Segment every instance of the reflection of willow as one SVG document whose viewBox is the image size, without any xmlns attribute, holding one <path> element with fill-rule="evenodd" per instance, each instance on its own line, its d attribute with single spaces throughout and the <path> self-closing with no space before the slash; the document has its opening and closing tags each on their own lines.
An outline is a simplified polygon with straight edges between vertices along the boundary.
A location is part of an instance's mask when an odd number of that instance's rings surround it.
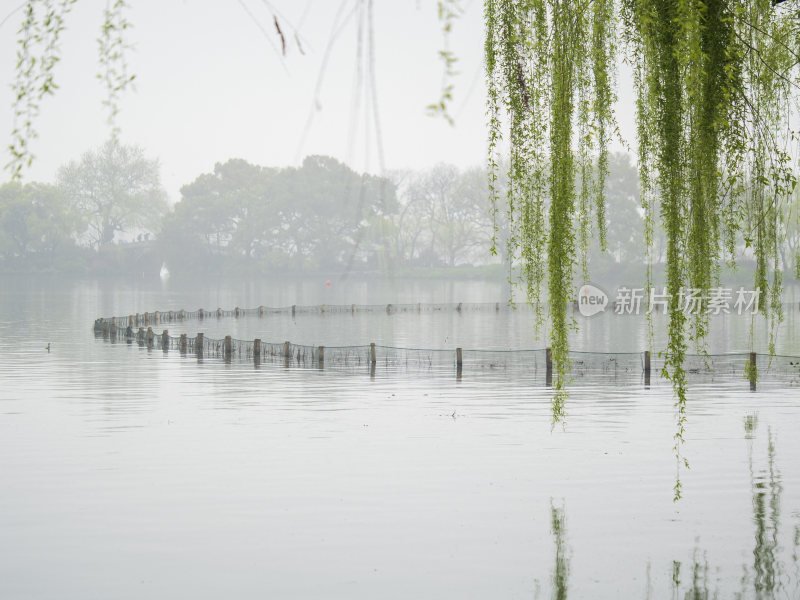
<svg viewBox="0 0 800 600">
<path fill-rule="evenodd" d="M 672 588 L 671 599 L 676 600 L 685 598 L 687 600 L 704 600 L 718 597 L 718 590 L 715 589 L 713 594 L 710 592 L 708 583 L 709 579 L 709 565 L 705 552 L 700 560 L 699 555 L 699 550 L 695 549 L 693 557 L 691 580 L 690 585 L 692 586 L 683 594 L 681 594 L 681 569 L 682 563 L 679 561 L 673 561 L 672 568 Z M 648 584 L 647 598 L 650 598 L 650 590 Z"/>
<path fill-rule="evenodd" d="M 781 473 L 776 465 L 776 443 L 771 428 L 768 428 L 767 463 L 765 468 L 755 470 L 753 445 L 758 422 L 757 415 L 745 418 L 745 437 L 748 442 L 748 462 L 752 494 L 753 520 L 755 530 L 752 566 L 744 565 L 740 592 L 731 597 L 764 599 L 771 598 L 800 598 L 800 512 L 793 513 L 798 522 L 794 524 L 792 561 L 794 572 L 785 570 L 780 557 L 781 549 L 779 544 L 782 485 Z M 721 597 L 718 582 L 713 580 L 707 554 L 699 548 L 694 548 L 690 570 L 688 562 L 685 569 L 681 561 L 673 561 L 671 572 L 671 599 L 676 600 L 707 600 Z M 568 593 L 568 583 L 570 563 L 568 547 L 566 541 L 566 519 L 564 506 L 556 507 L 551 502 L 551 530 L 555 543 L 555 558 L 552 576 L 552 599 L 566 600 Z M 645 596 L 646 600 L 652 599 L 651 563 L 647 563 Z M 534 596 L 539 597 L 538 581 Z"/>
<path fill-rule="evenodd" d="M 782 491 L 781 476 L 775 465 L 776 448 L 771 429 L 768 429 L 768 468 L 755 473 L 753 465 L 753 435 L 747 436 L 749 440 L 748 457 L 752 494 L 753 519 L 755 527 L 755 544 L 753 552 L 754 589 L 758 598 L 774 596 L 781 588 L 781 564 L 778 557 L 779 549 L 778 539 L 780 520 L 780 499 Z"/>
<path fill-rule="evenodd" d="M 754 466 L 754 443 L 758 422 L 757 415 L 749 415 L 744 420 L 745 438 L 748 442 L 748 463 L 751 485 L 754 532 L 753 565 L 743 565 L 743 575 L 741 581 L 741 591 L 734 597 L 763 599 L 770 598 L 800 598 L 800 523 L 795 523 L 792 555 L 793 573 L 785 571 L 780 555 L 781 549 L 779 544 L 782 484 L 781 474 L 776 465 L 776 443 L 772 431 L 768 427 L 767 466 L 758 470 Z M 709 588 L 709 565 L 706 555 L 695 548 L 692 563 L 690 580 L 687 570 L 682 573 L 682 564 L 679 560 L 672 563 L 671 596 L 674 600 L 683 599 L 697 600 L 718 597 L 719 593 L 715 586 L 713 593 Z M 651 589 L 648 564 L 646 598 L 651 598 Z M 800 519 L 800 513 L 795 514 Z"/>
<path fill-rule="evenodd" d="M 794 590 L 790 597 L 796 598 L 800 597 L 800 562 L 798 552 L 800 549 L 800 523 L 796 523 L 794 529 L 793 548 L 792 559 L 794 566 Z M 796 512 L 794 516 L 796 519 L 800 520 L 800 512 Z"/>
<path fill-rule="evenodd" d="M 560 600 L 566 600 L 568 589 L 569 563 L 568 551 L 566 544 L 566 520 L 564 507 L 557 508 L 551 504 L 551 527 L 556 546 L 555 563 L 552 577 L 553 589 L 553 598 Z"/>
</svg>

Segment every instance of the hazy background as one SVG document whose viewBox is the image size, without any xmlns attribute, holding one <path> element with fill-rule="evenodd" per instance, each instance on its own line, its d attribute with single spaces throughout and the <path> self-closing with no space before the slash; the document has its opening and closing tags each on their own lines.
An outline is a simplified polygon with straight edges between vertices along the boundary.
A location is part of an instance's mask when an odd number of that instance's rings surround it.
<svg viewBox="0 0 800 600">
<path fill-rule="evenodd" d="M 462 11 L 446 44 L 457 57 L 454 99 L 448 109 L 456 124 L 427 115 L 426 107 L 441 98 L 443 69 L 438 53 L 445 45 L 435 0 L 400 1 L 374 0 L 372 29 L 366 0 L 229 1 L 136 2 L 128 11 L 128 70 L 136 75 L 135 88 L 121 96 L 117 120 L 123 145 L 142 148 L 143 157 L 159 161 L 163 208 L 131 220 L 109 240 L 113 243 L 161 239 L 166 247 L 150 252 L 147 266 L 134 271 L 156 272 L 163 261 L 174 265 L 176 258 L 218 256 L 226 269 L 241 256 L 260 259 L 260 267 L 319 268 L 318 256 L 338 256 L 331 266 L 348 269 L 359 262 L 370 269 L 454 267 L 502 261 L 490 255 L 491 233 L 485 187 L 486 138 L 482 3 L 476 0 L 461 1 Z M 111 133 L 98 69 L 98 39 L 107 3 L 99 0 L 80 0 L 67 16 L 55 78 L 60 90 L 43 101 L 35 126 L 39 136 L 32 144 L 36 160 L 24 174 L 26 182 L 55 183 L 58 169 L 101 147 Z M 301 166 L 308 156 L 331 157 L 354 172 L 386 176 L 389 201 L 370 211 L 359 198 L 346 229 L 327 226 L 327 235 L 346 240 L 350 247 L 333 252 L 305 248 L 297 241 L 264 250 L 264 239 L 278 239 L 276 232 L 297 232 L 316 209 L 354 203 L 356 184 L 342 184 L 343 194 L 333 202 L 306 189 L 268 196 L 240 178 L 182 199 L 180 190 L 208 174 L 223 179 L 218 168 L 236 158 L 269 170 Z M 631 264 L 634 271 L 618 274 L 628 283 L 642 281 L 643 242 L 635 167 L 619 155 L 609 186 L 610 254 L 600 258 L 614 267 Z M 29 240 L 40 239 L 40 223 L 67 222 L 56 209 L 36 215 L 22 214 L 48 193 L 56 206 L 65 187 L 59 180 L 60 190 L 31 190 L 27 198 L 8 187 L 0 196 L 0 212 L 6 239 L 26 227 Z M 7 82 L 0 99 L 8 108 L 0 122 L 0 136 L 13 130 L 13 89 L 17 32 L 23 17 L 22 5 L 4 2 L 0 18 L 0 80 Z M 611 145 L 614 152 L 635 150 L 631 77 L 620 48 L 617 114 L 623 139 Z M 43 250 L 25 240 L 0 241 L 0 256 L 8 262 Z M 253 219 L 253 204 L 273 217 L 282 205 L 294 208 L 302 196 L 308 209 L 291 217 Z M 131 271 L 132 260 L 115 257 L 90 264 L 94 271 Z M 84 247 L 100 248 L 85 239 L 79 223 L 55 233 Z M 800 243 L 800 232 L 794 227 L 784 250 L 783 265 L 790 265 Z M 318 215 L 317 229 L 306 227 L 303 240 L 322 241 L 329 218 Z M 286 55 L 282 55 L 273 17 L 278 19 L 287 41 Z M 230 200 L 237 189 L 247 189 L 251 203 Z M 199 226 L 189 222 L 213 208 L 215 213 Z M 444 162 L 458 170 L 453 176 L 441 177 Z M 259 232 L 242 231 L 241 224 L 249 225 L 259 221 Z M 315 256 L 314 261 L 284 260 L 298 255 Z M 599 275 L 608 282 L 610 276 L 601 261 Z M 321 177 L 314 183 L 319 191 L 328 190 Z M 448 193 L 432 193 L 446 180 Z M 202 253 L 188 243 L 203 239 Z M 370 56 L 374 57 L 374 90 L 371 81 Z M 211 202 L 217 193 L 224 201 L 218 206 Z M 160 222 L 169 212 L 173 222 Z M 357 182 L 348 172 L 342 178 Z M 51 255 L 60 253 L 50 244 Z"/>
<path fill-rule="evenodd" d="M 251 0 L 236 2 L 168 0 L 133 4 L 127 14 L 131 23 L 129 69 L 136 74 L 136 92 L 123 96 L 119 118 L 123 142 L 142 145 L 148 155 L 161 158 L 162 178 L 171 202 L 179 200 L 178 188 L 218 162 L 236 156 L 256 164 L 278 166 L 297 164 L 308 154 L 331 155 L 359 171 L 379 171 L 374 126 L 363 127 L 367 116 L 364 99 L 357 105 L 358 1 L 279 0 L 268 3 Z M 434 0 L 374 1 L 374 31 L 377 96 L 387 169 L 422 168 L 442 161 L 465 167 L 484 164 L 486 145 L 482 2 L 466 0 L 449 45 L 458 57 L 455 96 L 451 109 L 456 126 L 426 115 L 425 107 L 440 98 L 443 70 L 437 54 L 443 42 Z M 80 0 L 68 16 L 56 78 L 61 90 L 43 102 L 34 149 L 37 159 L 26 178 L 50 182 L 59 166 L 107 140 L 109 132 L 103 107 L 104 90 L 98 78 L 97 42 L 106 2 L 99 0 Z M 13 82 L 17 31 L 23 15 L 16 2 L 4 1 L 0 13 L 0 53 L 0 81 Z M 315 93 L 337 14 L 347 18 L 332 46 L 315 102 Z M 632 105 L 621 91 L 622 133 L 631 134 Z M 271 6 L 287 36 L 287 56 L 280 55 Z M 10 87 L 4 86 L 0 102 L 9 109 L 14 99 Z M 10 109 L 0 122 L 0 134 L 13 129 Z M 298 33 L 305 55 L 292 43 L 293 31 Z M 622 91 L 629 78 L 622 72 Z"/>
<path fill-rule="evenodd" d="M 289 42 L 285 59 L 272 47 L 280 44 L 266 3 L 242 0 L 254 18 L 237 2 L 167 0 L 163 2 L 134 3 L 128 13 L 131 22 L 129 68 L 136 76 L 136 91 L 122 98 L 119 120 L 122 141 L 143 146 L 148 155 L 161 158 L 162 179 L 171 201 L 178 201 L 178 188 L 217 163 L 236 156 L 261 165 L 280 166 L 298 164 L 306 154 L 330 154 L 359 171 L 377 171 L 374 126 L 365 131 L 365 103 L 356 104 L 358 14 L 355 2 L 292 1 L 272 2 Z M 442 70 L 437 54 L 443 43 L 434 1 L 380 1 L 374 4 L 374 30 L 377 93 L 387 168 L 418 168 L 442 161 L 463 165 L 481 164 L 485 154 L 485 135 L 481 2 L 467 2 L 452 36 L 451 46 L 459 58 L 453 114 L 457 119 L 455 127 L 426 115 L 425 107 L 440 98 Z M 81 0 L 69 13 L 56 78 L 61 90 L 43 102 L 34 149 L 37 159 L 25 178 L 50 182 L 59 166 L 107 140 L 109 131 L 103 106 L 104 91 L 98 78 L 97 41 L 103 17 L 104 0 Z M 13 82 L 16 34 L 23 15 L 17 9 L 0 29 L 0 81 Z M 350 16 L 332 46 L 314 108 L 315 94 L 334 21 L 340 12 Z M 13 91 L 5 85 L 0 101 L 6 107 L 0 131 L 11 133 Z M 16 3 L 3 2 L 0 21 L 16 8 Z M 297 29 L 306 56 L 292 42 L 293 26 Z"/>
</svg>

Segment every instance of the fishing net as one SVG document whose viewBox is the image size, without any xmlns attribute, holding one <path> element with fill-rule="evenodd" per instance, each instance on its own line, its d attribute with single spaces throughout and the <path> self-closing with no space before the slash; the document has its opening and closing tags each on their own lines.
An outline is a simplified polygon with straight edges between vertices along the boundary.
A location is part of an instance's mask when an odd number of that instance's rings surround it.
<svg viewBox="0 0 800 600">
<path fill-rule="evenodd" d="M 540 378 L 552 377 L 552 366 L 548 366 L 547 349 L 525 350 L 449 349 L 405 348 L 375 344 L 336 346 L 317 346 L 255 339 L 251 340 L 190 334 L 171 335 L 164 329 L 160 334 L 154 327 L 183 321 L 299 314 L 384 313 L 388 314 L 504 311 L 511 310 L 506 303 L 458 303 L 418 304 L 361 305 L 331 305 L 241 308 L 230 310 L 161 311 L 96 319 L 94 326 L 96 335 L 112 342 L 122 341 L 168 352 L 173 351 L 205 358 L 279 364 L 286 367 L 352 371 L 401 370 L 433 373 L 512 374 Z M 688 354 L 684 364 L 688 377 L 701 380 L 733 375 L 748 377 L 752 374 L 789 376 L 800 384 L 800 357 L 747 353 Z M 645 376 L 648 358 L 652 379 L 658 378 L 664 366 L 664 357 L 658 353 L 632 352 L 622 353 L 572 351 L 570 377 L 600 376 L 629 378 Z M 532 310 L 526 304 L 514 310 Z"/>
</svg>

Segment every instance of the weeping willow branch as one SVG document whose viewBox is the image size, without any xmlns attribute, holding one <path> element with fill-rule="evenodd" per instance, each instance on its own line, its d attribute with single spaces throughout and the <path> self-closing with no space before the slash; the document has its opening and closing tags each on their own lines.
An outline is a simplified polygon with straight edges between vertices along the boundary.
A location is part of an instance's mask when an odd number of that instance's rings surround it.
<svg viewBox="0 0 800 600">
<path fill-rule="evenodd" d="M 601 243 L 605 247 L 605 189 L 608 172 L 608 145 L 611 132 L 616 129 L 613 113 L 613 66 L 616 54 L 616 17 L 613 0 L 487 0 L 485 4 L 489 139 L 489 184 L 494 211 L 498 210 L 498 144 L 503 137 L 502 116 L 507 117 L 509 152 L 508 186 L 505 201 L 509 229 L 506 253 L 518 261 L 526 298 L 536 311 L 537 328 L 546 322 L 541 289 L 548 289 L 548 321 L 555 375 L 553 405 L 553 422 L 563 420 L 570 366 L 568 335 L 574 324 L 568 309 L 574 293 L 573 277 L 576 264 L 586 265 L 586 250 L 596 230 Z"/>
<path fill-rule="evenodd" d="M 433 116 L 442 116 L 450 125 L 454 125 L 454 121 L 449 112 L 449 104 L 453 98 L 453 87 L 452 80 L 457 74 L 455 67 L 458 59 L 450 48 L 450 37 L 454 23 L 462 11 L 459 5 L 459 0 L 438 0 L 437 4 L 438 18 L 441 24 L 443 45 L 438 54 L 443 66 L 441 99 L 427 107 L 428 113 Z"/>
<path fill-rule="evenodd" d="M 781 263 L 779 257 L 780 215 L 797 182 L 795 160 L 786 149 L 795 138 L 791 126 L 798 117 L 798 23 L 792 10 L 776 9 L 770 0 L 576 0 L 485 0 L 487 81 L 489 90 L 490 186 L 494 207 L 500 198 L 496 188 L 498 146 L 507 125 L 510 163 L 506 210 L 510 225 L 509 253 L 517 263 L 531 303 L 538 307 L 540 286 L 546 283 L 548 293 L 549 333 L 556 375 L 552 414 L 557 422 L 565 413 L 566 384 L 569 376 L 568 335 L 572 322 L 566 307 L 572 299 L 576 263 L 587 278 L 585 247 L 596 236 L 603 247 L 606 224 L 616 216 L 605 214 L 604 190 L 608 173 L 607 145 L 614 130 L 615 58 L 619 39 L 633 68 L 642 205 L 647 245 L 647 289 L 652 288 L 653 244 L 655 218 L 666 233 L 665 281 L 669 312 L 666 348 L 662 348 L 663 374 L 673 385 L 676 413 L 674 452 L 679 466 L 674 498 L 681 497 L 680 468 L 689 466 L 682 453 L 688 419 L 688 391 L 684 361 L 690 344 L 704 354 L 709 327 L 709 315 L 701 309 L 690 319 L 682 304 L 686 288 L 699 289 L 704 297 L 718 284 L 722 261 L 733 264 L 741 240 L 755 259 L 754 284 L 768 300 L 764 314 L 770 324 L 772 351 L 776 325 L 780 320 Z"/>
<path fill-rule="evenodd" d="M 128 7 L 125 0 L 115 0 L 104 12 L 104 20 L 98 40 L 98 50 L 100 70 L 96 77 L 103 82 L 106 92 L 106 99 L 102 102 L 108 111 L 108 123 L 111 128 L 111 138 L 117 140 L 120 130 L 116 120 L 119 113 L 119 102 L 122 95 L 132 85 L 136 74 L 129 74 L 126 53 L 129 47 L 125 39 L 126 34 L 131 25 L 125 16 L 125 12 Z"/>
<path fill-rule="evenodd" d="M 8 148 L 12 160 L 5 167 L 10 171 L 12 180 L 21 179 L 23 169 L 30 166 L 34 158 L 31 145 L 37 134 L 34 124 L 40 110 L 41 103 L 45 96 L 53 94 L 58 87 L 54 78 L 55 68 L 60 59 L 60 37 L 65 27 L 64 20 L 76 0 L 29 0 L 23 5 L 24 17 L 18 33 L 15 72 L 15 79 L 12 87 L 14 94 L 13 114 L 14 118 L 10 144 Z"/>
</svg>

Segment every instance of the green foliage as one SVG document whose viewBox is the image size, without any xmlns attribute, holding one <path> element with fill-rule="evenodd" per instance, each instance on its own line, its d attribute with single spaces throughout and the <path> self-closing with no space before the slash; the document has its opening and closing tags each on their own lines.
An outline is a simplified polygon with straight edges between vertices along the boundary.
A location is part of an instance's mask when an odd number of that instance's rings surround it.
<svg viewBox="0 0 800 600">
<path fill-rule="evenodd" d="M 14 182 L 3 188 L 0 217 L 5 233 L 0 238 L 0 267 L 5 269 L 122 271 L 132 269 L 156 272 L 164 260 L 177 274 L 212 270 L 373 271 L 380 269 L 397 275 L 416 268 L 415 275 L 499 275 L 504 267 L 477 271 L 472 265 L 488 266 L 491 225 L 485 208 L 486 182 L 481 168 L 461 170 L 442 164 L 425 171 L 396 173 L 390 178 L 358 174 L 330 157 L 309 156 L 299 168 L 272 168 L 253 165 L 241 159 L 230 159 L 181 188 L 181 200 L 168 211 L 157 181 L 158 164 L 143 157 L 141 150 L 111 142 L 61 169 L 58 187 Z M 63 240 L 51 257 L 33 244 L 33 218 L 38 224 L 64 228 L 60 238 L 47 233 L 45 240 Z M 69 254 L 70 261 L 56 260 Z M 126 244 L 141 237 L 141 243 Z"/>
<path fill-rule="evenodd" d="M 675 451 L 680 464 L 687 464 L 680 454 L 685 432 L 687 391 L 684 359 L 690 342 L 703 352 L 709 318 L 702 312 L 690 320 L 680 308 L 681 289 L 692 287 L 707 291 L 717 283 L 722 261 L 733 263 L 738 239 L 745 239 L 755 260 L 755 285 L 768 300 L 766 313 L 774 326 L 780 319 L 781 217 L 797 182 L 788 150 L 793 139 L 790 124 L 797 114 L 798 64 L 798 25 L 789 6 L 774 6 L 770 0 L 676 0 L 622 0 L 618 9 L 612 0 L 485 0 L 489 141 L 489 186 L 496 216 L 501 114 L 507 114 L 510 152 L 507 210 L 511 233 L 508 242 L 518 256 L 529 301 L 539 307 L 539 289 L 546 280 L 549 292 L 550 335 L 556 374 L 553 414 L 556 421 L 563 416 L 563 394 L 568 375 L 567 302 L 572 299 L 574 268 L 580 261 L 586 274 L 586 253 L 592 234 L 588 214 L 594 212 L 600 246 L 605 246 L 606 226 L 619 217 L 606 218 L 605 193 L 609 171 L 608 140 L 615 129 L 613 77 L 618 21 L 634 73 L 641 196 L 648 264 L 652 265 L 656 215 L 664 231 L 665 274 L 670 310 L 664 374 L 674 385 L 677 419 Z M 648 266 L 648 289 L 653 278 Z"/>
<path fill-rule="evenodd" d="M 126 52 L 130 49 L 125 38 L 128 29 L 133 27 L 124 15 L 129 5 L 123 0 L 114 0 L 104 11 L 104 18 L 100 35 L 97 40 L 100 71 L 96 76 L 104 85 L 106 92 L 106 97 L 102 104 L 108 109 L 108 123 L 111 128 L 111 136 L 114 141 L 118 140 L 119 130 L 116 119 L 119 112 L 119 102 L 122 94 L 133 85 L 135 75 L 129 73 Z"/>
<path fill-rule="evenodd" d="M 270 170 L 252 165 L 241 159 L 232 159 L 223 164 L 216 164 L 213 173 L 203 174 L 181 188 L 181 199 L 165 222 L 163 238 L 167 249 L 174 248 L 175 257 L 168 255 L 168 259 L 178 258 L 181 254 L 187 251 L 197 258 L 213 254 L 219 254 L 235 243 L 236 249 L 249 254 L 248 243 L 244 241 L 246 231 L 252 228 L 253 216 L 265 195 L 264 191 L 272 174 Z"/>
<path fill-rule="evenodd" d="M 690 325 L 676 302 L 682 288 L 691 287 L 706 291 L 716 283 L 722 259 L 733 262 L 736 236 L 741 234 L 752 249 L 756 263 L 755 285 L 768 300 L 765 312 L 775 325 L 780 319 L 779 210 L 794 188 L 795 177 L 786 148 L 792 137 L 789 125 L 797 83 L 796 26 L 789 12 L 764 0 L 731 2 L 714 1 L 665 3 L 647 0 L 627 0 L 623 5 L 626 33 L 637 76 L 641 177 L 648 182 L 644 204 L 650 212 L 658 202 L 667 245 L 667 291 L 672 295 L 664 374 L 674 383 L 678 421 L 674 447 L 678 456 L 684 440 L 687 392 L 683 361 L 690 338 L 701 352 L 708 329 L 707 316 L 699 313 Z"/>
<path fill-rule="evenodd" d="M 45 96 L 53 94 L 58 87 L 54 77 L 55 66 L 60 61 L 59 50 L 60 37 L 64 27 L 64 18 L 76 0 L 27 0 L 23 6 L 24 18 L 18 33 L 15 72 L 15 80 L 12 86 L 14 94 L 13 112 L 14 118 L 9 149 L 11 159 L 7 166 L 13 180 L 20 180 L 23 168 L 29 167 L 34 158 L 31 145 L 36 136 L 34 122 L 40 111 L 40 104 Z"/>
<path fill-rule="evenodd" d="M 510 151 L 506 196 L 507 256 L 517 257 L 527 299 L 537 311 L 537 324 L 545 322 L 540 290 L 546 283 L 549 296 L 549 332 L 556 375 L 553 415 L 556 421 L 563 417 L 566 385 L 569 377 L 568 334 L 573 322 L 566 312 L 574 291 L 574 269 L 579 260 L 584 267 L 594 226 L 602 247 L 606 244 L 605 189 L 609 171 L 608 152 L 609 133 L 615 128 L 612 111 L 614 97 L 611 74 L 615 53 L 615 16 L 612 2 L 603 0 L 571 2 L 540 0 L 486 0 L 485 7 L 489 137 L 489 184 L 493 218 L 498 224 L 499 178 L 499 145 L 502 138 L 501 114 L 507 114 Z"/>
<path fill-rule="evenodd" d="M 183 249 L 169 259 L 186 266 L 215 255 L 241 259 L 267 267 L 290 269 L 349 268 L 376 261 L 378 236 L 373 234 L 397 208 L 394 186 L 385 178 L 358 174 L 329 156 L 310 156 L 297 168 L 273 169 L 261 167 L 236 159 L 215 166 L 214 173 L 202 175 L 181 189 L 182 198 L 166 222 L 163 235 L 167 249 L 171 246 L 190 249 L 189 256 L 181 256 Z"/>
<path fill-rule="evenodd" d="M 462 11 L 459 0 L 437 0 L 437 7 L 438 18 L 441 24 L 443 45 L 438 54 L 443 66 L 442 89 L 440 100 L 426 107 L 430 115 L 443 117 L 450 125 L 454 125 L 454 121 L 449 112 L 449 104 L 453 98 L 453 88 L 452 79 L 457 73 L 455 66 L 458 60 L 454 53 L 450 49 L 450 36 L 456 20 L 460 15 Z"/>
<path fill-rule="evenodd" d="M 35 121 L 39 114 L 41 103 L 45 96 L 54 94 L 58 87 L 55 81 L 55 68 L 60 60 L 60 39 L 65 26 L 65 19 L 76 0 L 28 0 L 23 5 L 24 17 L 17 35 L 17 43 L 13 107 L 14 123 L 8 148 L 11 159 L 6 165 L 13 181 L 21 179 L 23 170 L 32 164 L 34 156 L 31 146 L 37 136 Z M 100 70 L 96 77 L 104 83 L 107 98 L 102 102 L 107 108 L 112 140 L 117 140 L 119 131 L 116 121 L 121 96 L 133 83 L 136 75 L 129 74 L 125 51 L 130 49 L 124 37 L 131 25 L 124 16 L 128 6 L 125 0 L 114 0 L 104 11 L 104 18 L 98 42 Z"/>
<path fill-rule="evenodd" d="M 74 238 L 82 228 L 80 217 L 69 206 L 60 190 L 54 186 L 43 184 L 31 184 L 23 185 L 18 182 L 10 182 L 0 187 L 0 258 L 4 263 L 5 268 L 30 268 L 34 266 L 47 269 L 57 268 L 65 254 L 69 254 L 75 247 Z"/>
<path fill-rule="evenodd" d="M 158 161 L 145 158 L 143 148 L 121 144 L 112 138 L 98 149 L 86 152 L 79 161 L 74 161 L 62 167 L 57 174 L 58 185 L 72 209 L 86 218 L 86 230 L 82 232 L 81 239 L 96 249 L 111 244 L 118 232 L 130 232 L 137 230 L 155 232 L 160 229 L 161 219 L 167 210 L 166 196 L 161 186 Z"/>
</svg>

